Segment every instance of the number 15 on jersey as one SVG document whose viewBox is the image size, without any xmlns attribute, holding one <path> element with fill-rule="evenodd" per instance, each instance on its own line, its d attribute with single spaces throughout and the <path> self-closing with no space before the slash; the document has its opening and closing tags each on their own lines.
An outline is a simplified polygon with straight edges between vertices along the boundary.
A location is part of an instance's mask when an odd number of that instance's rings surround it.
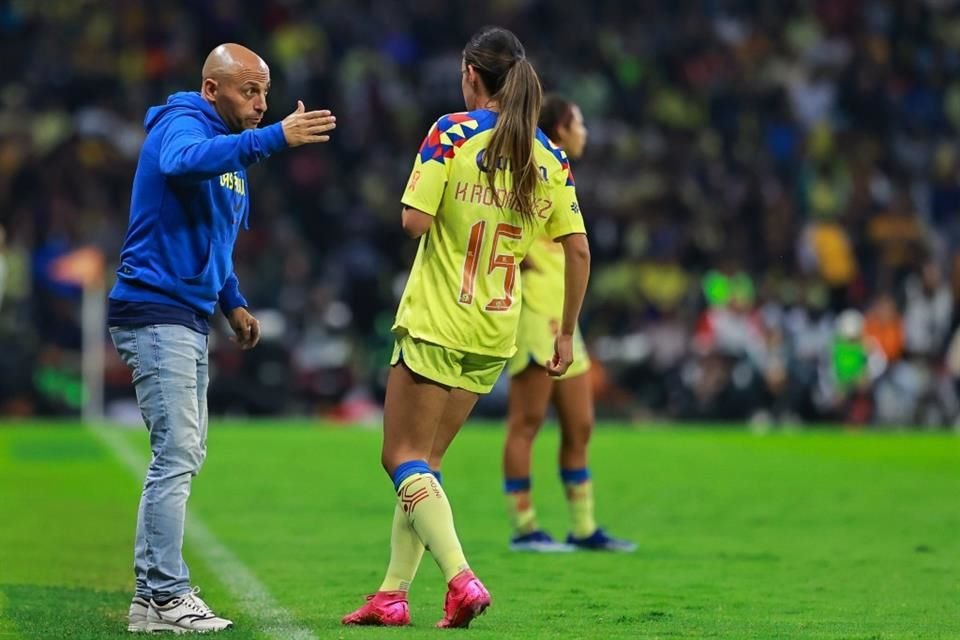
<svg viewBox="0 0 960 640">
<path fill-rule="evenodd" d="M 500 240 L 504 238 L 518 240 L 522 239 L 522 228 L 501 222 L 495 229 L 491 245 L 490 256 L 486 269 L 485 275 L 491 275 L 495 270 L 503 269 L 504 297 L 493 298 L 485 305 L 484 310 L 493 312 L 509 310 L 512 305 L 517 266 L 515 256 L 511 253 L 498 253 Z M 481 261 L 480 256 L 484 243 L 488 222 L 480 220 L 471 227 L 463 270 L 459 298 L 461 304 L 473 304 L 477 277 Z"/>
</svg>

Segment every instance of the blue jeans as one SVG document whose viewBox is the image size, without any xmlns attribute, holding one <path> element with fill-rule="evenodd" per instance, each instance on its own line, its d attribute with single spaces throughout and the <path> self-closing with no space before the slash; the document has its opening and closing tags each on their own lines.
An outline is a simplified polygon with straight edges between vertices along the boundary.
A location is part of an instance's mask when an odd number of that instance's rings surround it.
<svg viewBox="0 0 960 640">
<path fill-rule="evenodd" d="M 123 361 L 131 369 L 139 407 L 149 434 L 152 455 L 142 491 L 137 520 L 134 560 L 137 596 L 164 598 L 190 591 L 189 571 L 182 555 L 185 514 L 193 476 L 198 473 L 206 456 L 208 364 L 208 337 L 180 325 L 152 325 L 143 327 L 110 327 L 110 334 Z"/>
</svg>

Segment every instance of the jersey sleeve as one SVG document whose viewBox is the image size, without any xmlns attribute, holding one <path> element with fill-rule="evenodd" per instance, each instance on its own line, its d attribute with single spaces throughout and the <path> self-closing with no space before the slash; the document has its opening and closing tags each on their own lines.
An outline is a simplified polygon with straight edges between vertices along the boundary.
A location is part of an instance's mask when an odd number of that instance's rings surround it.
<svg viewBox="0 0 960 640">
<path fill-rule="evenodd" d="M 452 145 L 443 143 L 446 133 L 442 130 L 439 120 L 431 127 L 418 152 L 401 201 L 403 205 L 414 208 L 431 215 L 436 215 L 440 205 L 448 179 L 453 157 Z"/>
<path fill-rule="evenodd" d="M 586 232 L 576 193 L 575 185 L 566 155 L 561 152 L 559 159 L 560 167 L 552 173 L 549 180 L 550 196 L 552 200 L 552 212 L 545 226 L 545 230 L 551 239 L 556 240 L 566 235 L 577 233 L 585 234 Z"/>
</svg>

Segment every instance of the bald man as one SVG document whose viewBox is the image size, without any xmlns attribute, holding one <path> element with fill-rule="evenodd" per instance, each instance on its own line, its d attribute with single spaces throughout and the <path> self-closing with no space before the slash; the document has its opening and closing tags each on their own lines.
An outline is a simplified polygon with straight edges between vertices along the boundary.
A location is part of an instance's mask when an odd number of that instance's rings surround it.
<svg viewBox="0 0 960 640">
<path fill-rule="evenodd" d="M 216 615 L 197 595 L 182 555 L 184 520 L 192 477 L 197 474 L 206 456 L 209 319 L 218 304 L 242 349 L 254 348 L 260 339 L 259 323 L 249 312 L 233 268 L 232 253 L 240 226 L 248 227 L 249 195 L 246 167 L 286 148 L 328 141 L 336 118 L 327 110 L 306 111 L 302 102 L 281 122 L 258 129 L 267 107 L 267 96 L 271 86 L 269 66 L 255 53 L 235 43 L 216 47 L 203 63 L 201 91 L 172 94 L 164 105 L 149 109 L 145 118 L 146 135 L 134 178 L 128 230 L 121 253 L 116 283 L 109 296 L 108 321 L 115 348 L 131 370 L 139 406 L 148 431 L 152 455 L 140 500 L 135 541 L 135 594 L 129 610 L 129 631 L 220 631 L 233 623 Z"/>
</svg>

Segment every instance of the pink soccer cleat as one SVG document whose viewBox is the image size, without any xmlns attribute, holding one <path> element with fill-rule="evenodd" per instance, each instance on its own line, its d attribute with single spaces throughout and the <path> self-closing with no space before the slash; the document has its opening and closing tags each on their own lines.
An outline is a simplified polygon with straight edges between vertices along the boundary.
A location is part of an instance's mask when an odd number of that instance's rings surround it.
<svg viewBox="0 0 960 640">
<path fill-rule="evenodd" d="M 342 624 L 347 625 L 400 626 L 410 625 L 410 618 L 406 591 L 379 591 L 374 594 L 367 596 L 367 602 L 357 610 L 343 617 Z"/>
<path fill-rule="evenodd" d="M 445 617 L 435 625 L 441 628 L 466 628 L 474 618 L 483 613 L 492 602 L 489 593 L 472 571 L 468 569 L 457 574 L 449 583 L 444 607 Z"/>
</svg>

